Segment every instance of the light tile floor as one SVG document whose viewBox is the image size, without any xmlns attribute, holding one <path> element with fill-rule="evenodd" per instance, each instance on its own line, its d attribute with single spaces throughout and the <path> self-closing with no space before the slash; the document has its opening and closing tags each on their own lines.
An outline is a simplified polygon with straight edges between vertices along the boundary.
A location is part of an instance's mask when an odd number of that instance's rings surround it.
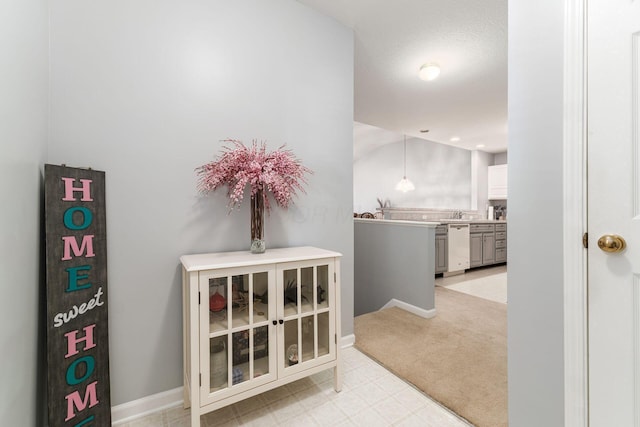
<svg viewBox="0 0 640 427">
<path fill-rule="evenodd" d="M 506 263 L 501 265 L 488 267 L 476 268 L 466 271 L 465 273 L 447 277 L 437 277 L 434 283 L 438 286 L 445 286 L 475 279 L 482 278 L 498 274 L 507 272 L 507 267 Z"/>
<path fill-rule="evenodd" d="M 435 285 L 440 286 L 486 299 L 507 304 L 507 265 L 500 266 L 483 268 L 471 270 L 463 274 L 447 277 L 439 277 L 435 279 Z"/>
<path fill-rule="evenodd" d="M 333 389 L 333 369 L 322 372 L 202 416 L 200 424 L 204 427 L 223 427 L 246 426 L 271 427 L 315 427 L 333 426 L 340 427 L 355 426 L 378 427 L 392 426 L 413 427 L 469 427 L 469 424 L 381 366 L 356 349 L 352 347 L 343 350 L 344 370 L 343 390 L 337 394 Z M 123 427 L 189 427 L 189 410 L 176 407 L 119 425 Z"/>
</svg>

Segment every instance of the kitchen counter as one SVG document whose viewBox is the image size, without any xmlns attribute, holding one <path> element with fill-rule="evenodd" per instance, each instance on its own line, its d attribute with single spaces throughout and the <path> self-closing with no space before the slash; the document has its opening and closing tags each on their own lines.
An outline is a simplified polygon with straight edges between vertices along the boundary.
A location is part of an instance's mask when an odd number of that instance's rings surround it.
<svg viewBox="0 0 640 427">
<path fill-rule="evenodd" d="M 377 208 L 375 212 L 381 213 L 384 219 L 391 220 L 423 221 L 444 223 L 455 222 L 462 222 L 455 218 L 460 215 L 467 220 L 464 221 L 470 223 L 483 221 L 496 222 L 505 222 L 503 221 L 494 221 L 480 218 L 486 218 L 486 213 L 478 210 L 452 209 L 409 208 L 402 207 L 390 208 Z"/>
<path fill-rule="evenodd" d="M 391 247 L 394 254 L 403 254 L 407 248 L 429 247 L 433 237 L 434 252 L 422 254 L 414 253 L 416 257 L 423 259 L 434 258 L 434 274 L 449 273 L 456 270 L 450 270 L 448 233 L 449 225 L 460 224 L 469 224 L 469 268 L 481 267 L 507 262 L 507 220 L 465 219 L 444 218 L 427 220 L 407 220 L 395 219 L 391 220 L 354 218 L 356 243 L 356 264 L 369 265 L 379 262 L 386 266 L 390 255 L 386 252 L 382 257 L 380 253 L 370 254 L 368 246 L 376 247 L 375 251 L 386 251 Z M 368 274 L 372 272 L 355 270 L 359 277 L 367 277 L 367 281 L 360 283 L 356 280 L 355 294 L 368 294 L 356 301 L 356 315 L 379 309 L 389 299 L 411 301 L 416 297 L 407 293 L 399 294 L 399 288 L 392 293 L 387 291 L 385 283 L 377 283 L 377 278 L 383 277 L 381 272 L 375 271 L 376 279 L 369 279 Z M 412 228 L 417 235 L 421 235 L 425 229 L 430 230 L 435 228 L 435 236 L 421 237 L 422 241 L 416 241 L 413 235 L 411 239 L 405 235 Z M 383 299 L 371 301 L 371 282 L 376 282 L 376 290 Z M 429 300 L 426 305 L 418 304 L 421 310 L 431 310 Z M 360 306 L 360 301 L 367 301 L 367 305 Z M 431 274 L 424 271 L 422 274 Z"/>
<path fill-rule="evenodd" d="M 477 219 L 442 219 L 438 220 L 439 225 L 440 224 L 460 223 L 465 224 L 506 224 L 508 220 L 497 220 Z"/>
<path fill-rule="evenodd" d="M 354 222 L 364 222 L 362 223 L 372 222 L 380 224 L 400 224 L 412 226 L 421 226 L 434 227 L 438 225 L 457 223 L 468 224 L 506 224 L 508 220 L 498 220 L 476 219 L 450 219 L 424 220 L 398 220 L 376 219 L 354 218 Z"/>
<path fill-rule="evenodd" d="M 440 224 L 444 224 L 444 222 L 434 221 L 425 221 L 403 220 L 396 220 L 374 219 L 358 218 L 354 218 L 354 222 L 359 223 L 371 223 L 393 225 L 419 226 L 423 227 L 434 228 Z M 454 221 L 459 222 L 462 220 L 451 220 Z"/>
<path fill-rule="evenodd" d="M 469 230 L 469 248 L 464 251 L 469 251 L 470 261 L 469 268 L 482 267 L 507 262 L 507 220 L 480 220 L 450 219 L 440 219 L 439 225 L 436 229 L 436 236 L 435 273 L 448 274 L 455 270 L 455 259 L 450 261 L 452 246 L 449 237 L 451 229 L 463 228 Z"/>
</svg>

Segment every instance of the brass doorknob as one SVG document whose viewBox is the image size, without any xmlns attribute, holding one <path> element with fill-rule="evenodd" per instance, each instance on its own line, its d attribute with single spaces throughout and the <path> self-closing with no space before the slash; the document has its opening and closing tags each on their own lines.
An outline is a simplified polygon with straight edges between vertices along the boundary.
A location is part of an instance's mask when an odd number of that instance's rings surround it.
<svg viewBox="0 0 640 427">
<path fill-rule="evenodd" d="M 600 237 L 597 243 L 599 248 L 605 252 L 614 253 L 621 252 L 625 249 L 626 245 L 625 239 L 618 235 L 604 235 Z"/>
</svg>

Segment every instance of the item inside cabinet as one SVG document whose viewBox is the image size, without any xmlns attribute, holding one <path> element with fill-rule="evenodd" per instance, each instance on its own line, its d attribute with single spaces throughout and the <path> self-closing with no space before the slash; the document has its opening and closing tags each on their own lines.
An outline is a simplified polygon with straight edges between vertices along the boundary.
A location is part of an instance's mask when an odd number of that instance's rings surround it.
<svg viewBox="0 0 640 427">
<path fill-rule="evenodd" d="M 298 363 L 298 348 L 296 344 L 292 344 L 294 345 L 289 346 L 287 350 L 287 359 L 290 366 L 294 365 Z"/>
<path fill-rule="evenodd" d="M 217 337 L 210 340 L 210 359 L 211 381 L 211 385 L 213 389 L 220 389 L 227 385 L 227 354 L 225 342 L 226 337 Z"/>
<path fill-rule="evenodd" d="M 232 308 L 238 308 L 242 311 L 248 309 L 249 301 L 249 292 L 245 289 L 245 285 L 248 281 L 247 275 L 243 275 L 239 276 L 232 276 Z"/>
<path fill-rule="evenodd" d="M 210 290 L 209 305 L 210 311 L 215 312 L 220 312 L 226 308 L 226 300 L 225 296 L 226 292 L 226 282 L 225 278 L 213 278 L 209 280 L 209 286 Z M 215 292 L 211 294 L 211 289 L 214 288 Z"/>
</svg>

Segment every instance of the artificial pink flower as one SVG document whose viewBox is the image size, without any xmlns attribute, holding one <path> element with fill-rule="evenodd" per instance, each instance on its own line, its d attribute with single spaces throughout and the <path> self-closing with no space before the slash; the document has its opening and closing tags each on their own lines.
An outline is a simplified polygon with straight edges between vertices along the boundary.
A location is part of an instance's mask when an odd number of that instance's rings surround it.
<svg viewBox="0 0 640 427">
<path fill-rule="evenodd" d="M 204 194 L 211 192 L 225 185 L 228 185 L 229 208 L 232 209 L 242 203 L 245 186 L 250 185 L 252 198 L 260 189 L 267 212 L 271 209 L 266 193 L 271 192 L 277 204 L 286 209 L 290 203 L 297 190 L 304 192 L 303 184 L 308 184 L 304 175 L 313 171 L 302 165 L 290 150 L 285 150 L 284 145 L 272 152 L 266 152 L 266 145 L 263 141 L 259 145 L 255 139 L 249 148 L 240 141 L 226 138 L 225 143 L 232 143 L 234 147 L 227 146 L 223 147 L 220 157 L 216 160 L 205 164 L 197 168 L 198 182 L 197 187 L 200 192 Z"/>
</svg>

